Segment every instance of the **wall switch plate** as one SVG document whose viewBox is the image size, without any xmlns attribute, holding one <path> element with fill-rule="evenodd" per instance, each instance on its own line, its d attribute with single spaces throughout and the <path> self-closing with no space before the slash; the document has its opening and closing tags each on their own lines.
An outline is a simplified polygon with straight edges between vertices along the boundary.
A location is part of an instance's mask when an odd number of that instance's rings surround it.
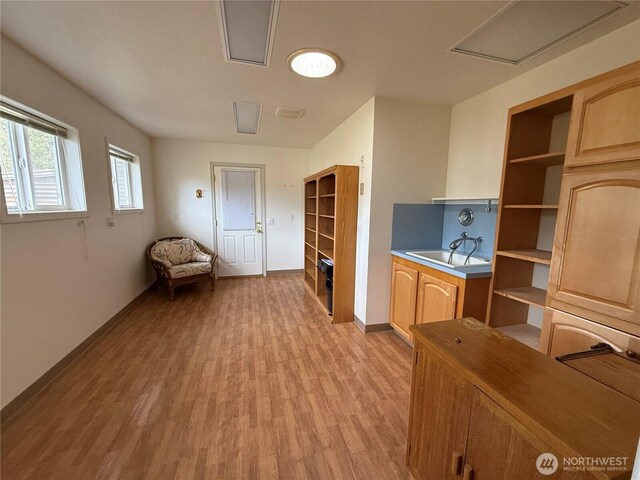
<svg viewBox="0 0 640 480">
<path fill-rule="evenodd" d="M 364 183 L 360 183 L 360 195 L 364 195 L 364 191 L 365 185 Z"/>
<path fill-rule="evenodd" d="M 108 227 L 115 227 L 116 225 L 115 218 L 113 217 L 107 217 L 107 223 Z"/>
<path fill-rule="evenodd" d="M 273 218 L 269 218 L 267 221 L 267 225 L 274 225 L 275 223 L 275 219 Z"/>
<path fill-rule="evenodd" d="M 290 215 L 290 220 L 293 221 L 295 220 L 295 215 L 293 214 Z"/>
</svg>

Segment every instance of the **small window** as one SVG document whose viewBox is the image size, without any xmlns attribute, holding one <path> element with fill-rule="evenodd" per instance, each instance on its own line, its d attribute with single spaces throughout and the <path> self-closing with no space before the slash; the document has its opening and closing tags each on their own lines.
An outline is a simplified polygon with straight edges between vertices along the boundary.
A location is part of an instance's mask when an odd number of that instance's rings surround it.
<svg viewBox="0 0 640 480">
<path fill-rule="evenodd" d="M 114 213 L 122 213 L 143 210 L 143 198 L 139 160 L 138 156 L 110 144 L 108 148 L 111 173 L 111 187 Z"/>
<path fill-rule="evenodd" d="M 77 131 L 49 119 L 43 115 L 3 98 L 0 102 L 0 166 L 4 203 L 3 220 L 11 220 L 12 215 L 21 218 L 26 215 L 33 218 L 33 214 L 73 212 L 86 212 L 86 203 L 77 135 Z"/>
</svg>

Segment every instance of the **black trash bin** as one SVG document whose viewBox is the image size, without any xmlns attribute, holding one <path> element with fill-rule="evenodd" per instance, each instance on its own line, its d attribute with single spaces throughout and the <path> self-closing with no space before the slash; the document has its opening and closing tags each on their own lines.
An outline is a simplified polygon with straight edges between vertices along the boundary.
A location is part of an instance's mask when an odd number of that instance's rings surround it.
<svg viewBox="0 0 640 480">
<path fill-rule="evenodd" d="M 332 293 L 333 289 L 333 260 L 327 259 L 320 259 L 319 263 L 317 268 L 326 275 L 327 304 L 328 311 L 330 316 L 332 315 L 333 295 Z"/>
</svg>

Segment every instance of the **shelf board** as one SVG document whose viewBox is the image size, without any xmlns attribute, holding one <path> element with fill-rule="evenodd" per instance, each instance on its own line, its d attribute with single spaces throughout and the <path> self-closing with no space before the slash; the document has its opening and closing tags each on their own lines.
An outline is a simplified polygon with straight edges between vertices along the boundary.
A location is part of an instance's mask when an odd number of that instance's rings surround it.
<svg viewBox="0 0 640 480">
<path fill-rule="evenodd" d="M 319 217 L 335 219 L 335 216 L 334 215 L 330 215 L 320 214 L 318 215 Z"/>
<path fill-rule="evenodd" d="M 545 305 L 547 291 L 543 289 L 530 286 L 526 287 L 519 287 L 495 290 L 494 293 L 519 302 L 540 307 L 544 307 Z"/>
<path fill-rule="evenodd" d="M 308 269 L 305 270 L 307 274 L 311 277 L 315 279 L 315 271 Z"/>
<path fill-rule="evenodd" d="M 551 265 L 551 258 L 552 252 L 550 251 L 535 249 L 525 249 L 521 250 L 500 250 L 496 252 L 497 255 L 514 258 L 518 259 L 547 265 Z"/>
<path fill-rule="evenodd" d="M 305 241 L 305 245 L 307 245 L 314 249 L 315 251 L 316 247 L 315 243 L 313 243 Z"/>
<path fill-rule="evenodd" d="M 311 257 L 310 257 L 307 255 L 305 255 L 305 258 L 309 259 L 311 261 L 315 264 L 315 259 Z"/>
<path fill-rule="evenodd" d="M 508 163 L 518 165 L 534 165 L 547 166 L 560 165 L 564 164 L 565 152 L 553 152 L 549 153 L 519 158 L 509 160 Z"/>
<path fill-rule="evenodd" d="M 322 198 L 331 197 L 335 197 L 335 193 L 329 193 L 331 194 L 326 194 L 318 195 Z"/>
<path fill-rule="evenodd" d="M 314 196 L 306 196 L 307 199 L 313 199 L 317 198 L 316 195 L 312 195 Z"/>
<path fill-rule="evenodd" d="M 308 227 L 305 227 L 305 230 L 312 231 L 310 232 L 316 233 L 316 230 Z"/>
<path fill-rule="evenodd" d="M 305 211 L 305 215 L 311 215 L 315 216 L 316 214 L 316 212 L 311 212 Z"/>
<path fill-rule="evenodd" d="M 333 259 L 333 253 L 329 253 L 324 251 L 320 249 L 318 249 L 318 252 L 324 256 L 330 259 Z"/>
<path fill-rule="evenodd" d="M 499 202 L 499 198 L 486 198 L 488 197 L 480 198 L 454 198 L 441 197 L 437 198 L 432 198 L 432 204 L 458 205 L 475 204 L 479 204 L 488 205 L 490 201 L 492 205 L 497 205 Z"/>
<path fill-rule="evenodd" d="M 319 236 L 320 235 L 324 237 L 333 241 L 334 240 L 334 236 L 329 235 L 324 233 L 319 232 Z"/>
<path fill-rule="evenodd" d="M 523 324 L 499 327 L 495 329 L 516 340 L 537 350 L 539 349 L 541 329 L 529 324 Z"/>
<path fill-rule="evenodd" d="M 504 205 L 504 208 L 515 209 L 558 209 L 559 205 L 547 205 L 539 204 L 537 205 Z"/>
</svg>

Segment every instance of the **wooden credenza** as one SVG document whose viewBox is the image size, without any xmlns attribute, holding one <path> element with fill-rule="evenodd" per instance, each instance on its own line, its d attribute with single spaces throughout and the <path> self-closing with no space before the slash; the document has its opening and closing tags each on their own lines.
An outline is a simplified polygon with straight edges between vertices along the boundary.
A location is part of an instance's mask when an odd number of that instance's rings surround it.
<svg viewBox="0 0 640 480">
<path fill-rule="evenodd" d="M 630 477 L 640 431 L 640 403 L 572 369 L 473 319 L 464 318 L 412 326 L 414 341 L 412 385 L 406 461 L 414 478 L 418 480 L 524 480 L 548 478 L 570 480 L 597 478 L 604 479 L 626 479 Z M 569 470 L 564 467 L 565 459 L 611 457 L 623 459 L 615 470 Z M 557 459 L 557 472 L 548 477 L 539 472 L 537 462 L 542 453 L 552 453 Z"/>
</svg>

